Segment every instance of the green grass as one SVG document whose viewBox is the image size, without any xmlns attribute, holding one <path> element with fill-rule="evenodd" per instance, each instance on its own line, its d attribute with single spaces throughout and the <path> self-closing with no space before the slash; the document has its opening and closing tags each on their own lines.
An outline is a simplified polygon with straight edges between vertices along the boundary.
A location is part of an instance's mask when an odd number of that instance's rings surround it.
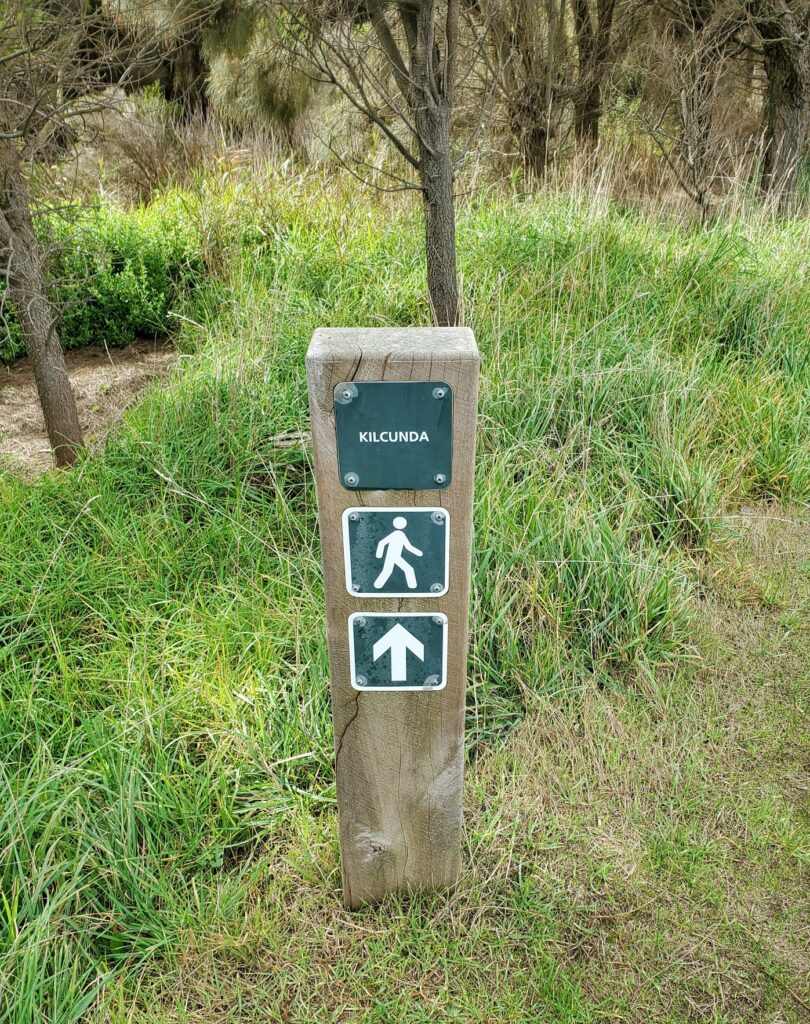
<svg viewBox="0 0 810 1024">
<path fill-rule="evenodd" d="M 773 754 L 780 737 L 799 736 L 801 693 L 800 642 L 808 601 L 756 563 L 756 606 L 770 617 L 790 610 L 789 626 L 758 626 L 762 649 L 744 643 L 737 672 L 723 677 L 724 627 L 707 628 L 706 593 L 722 625 L 751 586 L 727 566 L 740 507 L 771 499 L 800 509 L 810 499 L 808 225 L 738 222 L 704 231 L 560 196 L 516 201 L 486 193 L 463 206 L 459 232 L 465 315 L 483 350 L 468 729 L 470 776 L 466 862 L 459 893 L 396 901 L 353 918 L 340 911 L 324 627 L 314 492 L 309 462 L 303 355 L 315 326 L 427 322 L 419 225 L 408 207 L 335 180 L 287 178 L 270 170 L 263 178 L 201 179 L 193 191 L 160 198 L 149 216 L 181 203 L 196 256 L 209 272 L 182 310 L 181 368 L 169 383 L 131 412 L 102 453 L 73 470 L 26 483 L 7 470 L 0 487 L 0 1022 L 275 1020 L 484 1021 L 695 1020 L 797 1019 L 806 985 L 796 948 L 797 910 L 759 911 L 776 893 L 801 894 L 808 858 L 807 815 L 795 808 L 774 762 L 801 792 L 799 749 Z M 759 713 L 744 707 L 758 674 Z M 736 971 L 731 990 L 720 979 L 725 961 Z M 690 951 L 704 933 L 713 937 L 696 960 Z M 765 693 L 773 662 L 779 684 Z"/>
</svg>

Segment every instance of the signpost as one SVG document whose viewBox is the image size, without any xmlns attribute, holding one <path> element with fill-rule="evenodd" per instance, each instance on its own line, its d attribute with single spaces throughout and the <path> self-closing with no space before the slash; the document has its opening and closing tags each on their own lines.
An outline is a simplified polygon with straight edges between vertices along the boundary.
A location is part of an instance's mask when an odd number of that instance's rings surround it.
<svg viewBox="0 0 810 1024">
<path fill-rule="evenodd" d="M 379 900 L 392 891 L 452 885 L 460 864 L 464 722 L 476 413 L 479 357 L 472 333 L 466 328 L 382 329 L 326 329 L 315 331 L 307 356 L 314 462 L 323 553 L 344 901 L 348 908 Z"/>
</svg>

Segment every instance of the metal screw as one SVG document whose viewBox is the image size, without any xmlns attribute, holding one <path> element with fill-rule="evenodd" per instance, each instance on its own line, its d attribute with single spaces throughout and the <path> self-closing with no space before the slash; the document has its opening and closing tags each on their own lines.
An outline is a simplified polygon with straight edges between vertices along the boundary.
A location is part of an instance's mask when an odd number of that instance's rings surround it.
<svg viewBox="0 0 810 1024">
<path fill-rule="evenodd" d="M 358 592 L 362 589 L 359 583 L 353 583 L 351 588 L 353 592 Z"/>
<path fill-rule="evenodd" d="M 358 521 L 359 519 L 359 515 L 357 512 L 353 512 L 349 514 L 349 519 L 354 522 Z"/>
<path fill-rule="evenodd" d="M 359 482 L 359 477 L 357 473 L 353 472 L 349 472 L 344 475 L 344 482 L 347 486 L 352 487 L 357 486 Z"/>
<path fill-rule="evenodd" d="M 446 475 L 441 473 L 437 473 L 434 477 L 434 482 L 440 485 L 446 483 Z"/>
<path fill-rule="evenodd" d="M 344 383 L 336 387 L 334 393 L 335 402 L 339 404 L 349 404 L 358 393 L 356 385 Z"/>
<path fill-rule="evenodd" d="M 443 387 L 437 387 L 433 389 L 432 396 L 436 399 L 443 399 L 447 393 L 447 389 Z"/>
<path fill-rule="evenodd" d="M 445 513 L 440 511 L 436 511 L 431 514 L 431 518 L 434 523 L 438 525 L 442 525 L 445 521 L 446 517 Z"/>
<path fill-rule="evenodd" d="M 440 616 L 437 615 L 432 617 L 432 622 L 436 625 L 442 626 L 444 623 L 444 619 Z"/>
<path fill-rule="evenodd" d="M 431 592 L 436 594 L 440 593 L 443 589 L 442 585 L 439 582 L 432 584 L 430 588 Z"/>
<path fill-rule="evenodd" d="M 354 621 L 357 626 L 361 628 L 366 625 L 366 619 L 362 616 L 358 616 Z"/>
<path fill-rule="evenodd" d="M 368 685 L 368 679 L 364 676 L 361 675 L 356 677 L 355 681 L 357 686 L 364 687 Z"/>
<path fill-rule="evenodd" d="M 438 675 L 431 675 L 426 678 L 424 682 L 424 686 L 430 688 L 438 686 L 440 682 Z"/>
</svg>

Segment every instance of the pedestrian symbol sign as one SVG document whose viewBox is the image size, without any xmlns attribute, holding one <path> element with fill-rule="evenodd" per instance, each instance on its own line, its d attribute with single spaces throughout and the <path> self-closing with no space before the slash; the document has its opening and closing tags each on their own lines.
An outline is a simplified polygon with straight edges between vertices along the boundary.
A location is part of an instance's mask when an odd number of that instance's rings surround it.
<svg viewBox="0 0 810 1024">
<path fill-rule="evenodd" d="M 355 507 L 344 510 L 343 519 L 345 577 L 347 590 L 357 597 L 440 597 L 448 591 L 450 515 L 441 507 L 402 508 Z"/>
<path fill-rule="evenodd" d="M 391 614 L 369 613 L 354 613 L 349 618 L 349 634 L 351 685 L 356 690 L 442 690 L 446 684 L 447 640 L 447 617 L 441 614 L 407 613 Z"/>
</svg>

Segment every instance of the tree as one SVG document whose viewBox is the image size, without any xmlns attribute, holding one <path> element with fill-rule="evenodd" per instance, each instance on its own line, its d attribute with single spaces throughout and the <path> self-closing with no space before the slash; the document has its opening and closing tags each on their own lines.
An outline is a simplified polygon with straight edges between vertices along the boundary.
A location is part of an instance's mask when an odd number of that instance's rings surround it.
<svg viewBox="0 0 810 1024">
<path fill-rule="evenodd" d="M 122 29 L 114 11 L 97 0 L 11 0 L 0 7 L 0 266 L 5 282 L 4 299 L 9 301 L 19 321 L 33 369 L 47 432 L 57 466 L 73 463 L 84 440 L 57 330 L 58 314 L 49 301 L 46 262 L 34 228 L 35 203 L 32 182 L 41 184 L 51 159 L 79 142 L 90 116 L 106 106 L 104 90 L 111 82 L 131 88 L 155 75 L 164 54 L 149 34 Z"/>
<path fill-rule="evenodd" d="M 617 5 L 616 0 L 597 0 L 593 12 L 588 0 L 571 0 L 574 23 L 574 36 L 577 50 L 578 70 L 574 102 L 574 130 L 577 143 L 587 150 L 594 150 L 599 140 L 599 126 L 602 113 L 604 79 L 610 67 L 613 25 Z"/>
<path fill-rule="evenodd" d="M 399 187 L 420 189 L 423 201 L 428 289 L 435 322 L 440 325 L 457 324 L 459 312 L 456 254 L 454 192 L 454 165 L 451 146 L 460 28 L 460 0 L 419 0 L 350 2 L 292 3 L 275 4 L 269 0 L 270 6 L 280 8 L 287 27 L 288 44 L 302 66 L 307 66 L 317 80 L 337 88 L 389 141 L 415 174 L 417 182 L 400 177 Z"/>
<path fill-rule="evenodd" d="M 642 127 L 651 135 L 682 190 L 698 207 L 702 221 L 707 223 L 713 215 L 713 191 L 725 152 L 725 146 L 715 131 L 715 117 L 719 88 L 728 71 L 730 61 L 744 49 L 737 37 L 745 25 L 744 14 L 735 0 L 679 0 L 671 8 L 659 13 L 653 70 L 658 108 L 653 117 L 641 117 Z"/>
<path fill-rule="evenodd" d="M 48 436 L 58 467 L 72 462 L 83 441 L 78 415 L 56 327 L 56 317 L 47 296 L 45 268 L 32 221 L 32 202 L 24 170 L 48 142 L 58 125 L 63 125 L 71 106 L 58 73 L 76 46 L 76 4 L 53 2 L 43 6 L 21 0 L 4 5 L 2 31 L 0 35 L 0 249 L 7 296 L 16 311 L 31 360 Z"/>
<path fill-rule="evenodd" d="M 761 182 L 764 191 L 774 196 L 780 208 L 785 212 L 794 189 L 798 168 L 807 144 L 810 127 L 810 4 L 805 0 L 750 0 L 749 10 L 761 42 L 761 54 L 767 83 L 764 116 L 764 147 Z"/>
<path fill-rule="evenodd" d="M 171 103 L 179 121 L 187 122 L 208 112 L 207 84 L 210 70 L 206 50 L 209 32 L 219 19 L 231 20 L 238 14 L 234 5 L 226 0 L 92 0 L 103 5 L 114 2 L 117 16 L 115 20 L 118 31 L 129 35 L 136 33 L 159 49 L 158 59 L 145 68 L 143 58 L 133 61 L 133 55 L 120 51 L 127 58 L 131 74 L 135 71 L 135 86 L 152 81 L 157 82 L 164 97 Z M 148 71 L 148 79 L 144 78 L 144 71 Z"/>
<path fill-rule="evenodd" d="M 491 0 L 483 5 L 483 13 L 495 65 L 494 74 L 499 87 L 500 100 L 506 113 L 511 131 L 517 142 L 524 165 L 535 178 L 545 177 L 550 158 L 550 147 L 558 132 L 562 113 L 561 92 L 566 75 L 564 66 L 568 49 L 565 0 Z"/>
</svg>

